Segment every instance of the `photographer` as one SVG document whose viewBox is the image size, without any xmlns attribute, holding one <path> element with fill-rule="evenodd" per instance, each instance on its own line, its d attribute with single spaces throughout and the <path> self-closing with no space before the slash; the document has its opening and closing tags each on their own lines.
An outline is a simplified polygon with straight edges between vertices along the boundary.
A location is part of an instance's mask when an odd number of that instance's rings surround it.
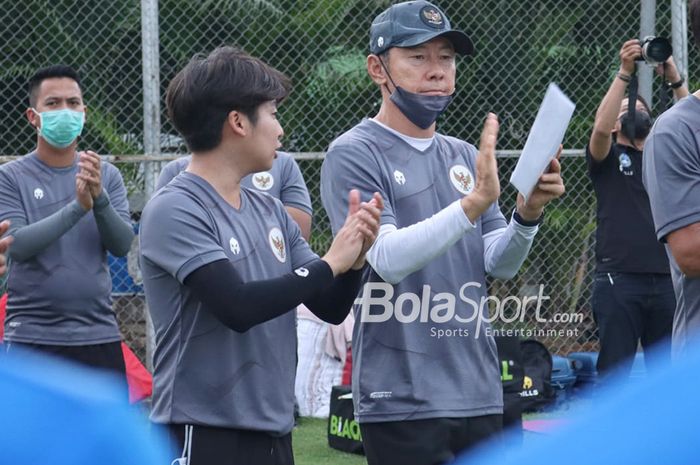
<svg viewBox="0 0 700 465">
<path fill-rule="evenodd" d="M 586 152 L 588 171 L 592 181 L 597 201 L 596 270 L 592 304 L 601 345 L 597 368 L 603 375 L 615 368 L 628 375 L 640 338 L 645 351 L 653 345 L 670 337 L 675 306 L 675 300 L 668 261 L 663 246 L 656 240 L 649 201 L 642 182 L 642 148 L 652 125 L 651 112 L 648 104 L 641 98 L 637 98 L 633 118 L 628 114 L 629 104 L 625 94 L 636 70 L 636 61 L 642 59 L 642 46 L 638 40 L 632 39 L 624 43 L 620 51 L 620 67 L 597 111 L 593 129 Z M 657 65 L 657 73 L 665 76 L 677 100 L 689 93 L 670 55 L 664 64 Z M 660 348 L 656 361 L 661 362 L 671 357 L 668 348 Z"/>
</svg>

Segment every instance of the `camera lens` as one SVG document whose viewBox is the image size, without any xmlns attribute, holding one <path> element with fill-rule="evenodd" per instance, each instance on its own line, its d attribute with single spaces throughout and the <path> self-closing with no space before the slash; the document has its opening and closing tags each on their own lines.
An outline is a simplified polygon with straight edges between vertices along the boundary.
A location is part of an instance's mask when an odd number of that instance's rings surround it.
<svg viewBox="0 0 700 465">
<path fill-rule="evenodd" d="M 646 37 L 642 43 L 642 57 L 649 65 L 657 65 L 666 61 L 672 54 L 672 45 L 667 39 L 659 37 Z"/>
</svg>

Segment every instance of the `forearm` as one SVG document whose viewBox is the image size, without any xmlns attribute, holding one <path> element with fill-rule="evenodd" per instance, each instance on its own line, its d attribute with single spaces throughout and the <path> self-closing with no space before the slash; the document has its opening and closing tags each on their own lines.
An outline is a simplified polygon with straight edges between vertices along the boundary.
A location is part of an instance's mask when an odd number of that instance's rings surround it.
<svg viewBox="0 0 700 465">
<path fill-rule="evenodd" d="M 110 202 L 107 194 L 104 190 L 95 200 L 93 209 L 94 215 L 102 243 L 105 248 L 114 255 L 118 257 L 122 257 L 126 255 L 130 249 L 134 237 L 134 233 L 131 224 L 120 217 Z"/>
<path fill-rule="evenodd" d="M 396 284 L 410 274 L 422 268 L 428 263 L 443 253 L 466 233 L 474 229 L 475 225 L 470 222 L 463 211 L 460 201 L 456 201 L 431 217 L 413 225 L 399 229 L 388 225 L 382 226 L 378 238 L 367 254 L 367 260 L 380 277 L 388 283 Z"/>
<path fill-rule="evenodd" d="M 29 225 L 18 219 L 11 219 L 12 227 L 8 234 L 13 236 L 14 240 L 9 250 L 9 257 L 15 261 L 25 261 L 37 255 L 77 224 L 80 219 L 87 213 L 75 199 L 57 212 L 41 220 Z"/>
<path fill-rule="evenodd" d="M 318 296 L 303 302 L 316 316 L 329 323 L 337 325 L 343 322 L 347 316 L 359 292 L 362 282 L 363 269 L 359 270 L 351 270 L 336 277 L 330 287 L 321 292 Z"/>
<path fill-rule="evenodd" d="M 532 245 L 534 238 L 538 230 L 538 226 L 523 226 L 512 218 L 507 227 L 494 234 L 484 236 L 484 260 L 486 272 L 495 278 L 504 279 L 510 279 L 515 276 L 522 265 L 528 254 Z"/>
<path fill-rule="evenodd" d="M 276 278 L 244 283 L 240 275 L 228 260 L 220 260 L 199 268 L 185 278 L 184 283 L 203 304 L 205 309 L 212 312 L 223 324 L 237 332 L 244 332 L 256 325 L 266 322 L 286 313 L 301 303 L 312 298 L 333 284 L 333 274 L 327 263 L 321 260 L 316 260 L 303 267 L 308 272 L 292 273 Z"/>
<path fill-rule="evenodd" d="M 620 109 L 620 105 L 625 97 L 628 83 L 616 76 L 613 80 L 607 92 L 597 110 L 594 123 L 593 135 L 600 135 L 610 137 L 614 128 Z M 626 75 L 624 71 L 620 71 L 621 74 Z"/>
</svg>

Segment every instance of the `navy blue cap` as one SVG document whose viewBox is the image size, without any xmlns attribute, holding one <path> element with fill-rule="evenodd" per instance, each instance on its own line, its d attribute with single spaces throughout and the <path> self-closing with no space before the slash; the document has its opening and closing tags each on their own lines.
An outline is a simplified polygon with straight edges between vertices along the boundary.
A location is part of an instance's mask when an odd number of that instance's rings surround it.
<svg viewBox="0 0 700 465">
<path fill-rule="evenodd" d="M 377 55 L 382 53 L 392 47 L 409 47 L 416 46 L 431 40 L 436 37 L 444 37 L 451 41 L 457 53 L 464 55 L 469 55 L 473 53 L 473 44 L 469 38 L 464 32 L 452 29 L 449 20 L 438 7 L 424 0 L 417 0 L 400 3 L 393 5 L 376 17 L 372 23 L 370 31 L 370 53 Z"/>
</svg>

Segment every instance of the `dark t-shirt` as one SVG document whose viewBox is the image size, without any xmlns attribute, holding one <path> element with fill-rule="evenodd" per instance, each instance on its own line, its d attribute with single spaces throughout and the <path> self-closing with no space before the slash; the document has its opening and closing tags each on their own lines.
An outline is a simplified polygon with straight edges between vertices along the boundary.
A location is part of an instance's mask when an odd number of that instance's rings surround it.
<svg viewBox="0 0 700 465">
<path fill-rule="evenodd" d="M 597 272 L 670 273 L 669 263 L 663 246 L 657 241 L 648 197 L 642 181 L 642 152 L 624 145 L 613 144 L 606 158 L 600 162 L 593 160 L 588 146 L 585 151 L 589 175 L 592 181 L 597 200 L 596 266 Z"/>
</svg>

